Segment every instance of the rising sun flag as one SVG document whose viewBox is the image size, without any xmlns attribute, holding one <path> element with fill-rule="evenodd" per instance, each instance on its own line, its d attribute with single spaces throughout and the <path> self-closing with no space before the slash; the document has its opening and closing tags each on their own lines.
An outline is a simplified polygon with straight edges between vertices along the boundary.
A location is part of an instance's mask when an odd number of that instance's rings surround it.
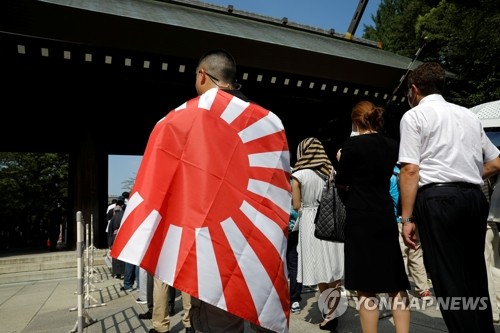
<svg viewBox="0 0 500 333">
<path fill-rule="evenodd" d="M 111 252 L 111 257 L 140 266 L 169 285 L 253 323 L 276 332 L 289 332 L 289 294 L 285 261 L 288 219 L 291 205 L 289 152 L 284 128 L 279 118 L 271 112 L 257 105 L 242 100 L 222 90 L 212 89 L 170 112 L 156 124 L 150 136 L 122 222 Z"/>
</svg>

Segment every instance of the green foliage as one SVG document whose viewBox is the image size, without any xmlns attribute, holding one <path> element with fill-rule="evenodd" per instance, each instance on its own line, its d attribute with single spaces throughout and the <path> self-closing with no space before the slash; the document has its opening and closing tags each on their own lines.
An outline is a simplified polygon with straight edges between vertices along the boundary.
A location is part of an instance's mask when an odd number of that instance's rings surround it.
<svg viewBox="0 0 500 333">
<path fill-rule="evenodd" d="M 423 61 L 436 61 L 442 64 L 445 69 L 457 77 L 449 81 L 446 97 L 456 103 L 469 107 L 486 102 L 500 99 L 500 76 L 499 72 L 500 38 L 498 31 L 500 24 L 500 7 L 497 0 L 461 1 L 383 0 L 376 14 L 373 18 L 376 27 L 365 27 L 363 37 L 382 42 L 383 48 L 389 51 L 412 58 L 426 36 L 427 43 L 418 60 Z"/>
<path fill-rule="evenodd" d="M 415 32 L 415 25 L 420 13 L 424 13 L 431 8 L 422 0 L 382 0 L 382 1 L 375 15 L 372 15 L 372 19 L 375 23 L 375 27 L 365 26 L 363 37 L 369 39 L 382 42 L 382 47 L 386 50 L 408 57 L 413 57 L 422 42 L 417 36 Z"/>
<path fill-rule="evenodd" d="M 55 217 L 61 218 L 67 205 L 68 197 L 68 177 L 69 163 L 67 154 L 47 153 L 19 153 L 1 152 L 0 157 L 0 187 L 4 200 L 0 200 L 0 231 L 12 231 L 17 225 L 26 237 L 26 241 L 39 227 L 40 223 L 47 224 L 43 227 L 49 229 L 49 224 L 54 225 L 60 221 L 54 221 Z"/>
</svg>

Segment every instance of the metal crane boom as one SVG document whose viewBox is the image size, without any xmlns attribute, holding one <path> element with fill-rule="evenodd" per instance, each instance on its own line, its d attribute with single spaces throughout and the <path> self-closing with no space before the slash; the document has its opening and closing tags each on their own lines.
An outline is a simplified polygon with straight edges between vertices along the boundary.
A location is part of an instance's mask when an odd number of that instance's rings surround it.
<svg viewBox="0 0 500 333">
<path fill-rule="evenodd" d="M 360 0 L 359 2 L 356 10 L 347 32 L 346 31 L 345 38 L 350 40 L 355 33 L 360 21 L 363 14 L 366 8 L 368 1 L 369 0 Z"/>
</svg>

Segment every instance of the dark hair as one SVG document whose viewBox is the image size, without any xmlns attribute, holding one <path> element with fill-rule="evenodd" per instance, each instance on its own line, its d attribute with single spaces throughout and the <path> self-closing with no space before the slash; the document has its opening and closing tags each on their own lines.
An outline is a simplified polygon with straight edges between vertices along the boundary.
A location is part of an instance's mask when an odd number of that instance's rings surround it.
<svg viewBox="0 0 500 333">
<path fill-rule="evenodd" d="M 236 84 L 236 62 L 232 55 L 227 51 L 223 49 L 215 49 L 207 52 L 202 55 L 198 63 L 198 68 L 203 66 L 205 70 L 222 81 L 229 84 L 234 85 Z"/>
<path fill-rule="evenodd" d="M 125 191 L 126 192 L 123 192 L 121 196 L 125 199 L 128 199 L 129 197 L 129 192 Z"/>
<path fill-rule="evenodd" d="M 440 94 L 444 91 L 446 75 L 445 71 L 439 63 L 433 62 L 424 63 L 408 74 L 407 85 L 409 89 L 413 84 L 419 89 L 421 94 L 425 96 L 432 94 Z"/>
<path fill-rule="evenodd" d="M 351 119 L 354 124 L 363 129 L 378 131 L 383 130 L 384 120 L 383 116 L 384 112 L 384 108 L 375 106 L 372 102 L 368 101 L 360 101 L 353 107 L 351 115 Z"/>
</svg>

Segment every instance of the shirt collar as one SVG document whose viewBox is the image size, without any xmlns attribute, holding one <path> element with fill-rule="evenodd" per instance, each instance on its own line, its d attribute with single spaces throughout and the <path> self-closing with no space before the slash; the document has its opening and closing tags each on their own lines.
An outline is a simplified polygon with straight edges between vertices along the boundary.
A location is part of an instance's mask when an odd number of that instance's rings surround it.
<svg viewBox="0 0 500 333">
<path fill-rule="evenodd" d="M 421 105 L 428 102 L 437 101 L 442 101 L 444 102 L 445 100 L 442 95 L 438 94 L 430 94 L 421 99 L 418 105 Z"/>
</svg>

